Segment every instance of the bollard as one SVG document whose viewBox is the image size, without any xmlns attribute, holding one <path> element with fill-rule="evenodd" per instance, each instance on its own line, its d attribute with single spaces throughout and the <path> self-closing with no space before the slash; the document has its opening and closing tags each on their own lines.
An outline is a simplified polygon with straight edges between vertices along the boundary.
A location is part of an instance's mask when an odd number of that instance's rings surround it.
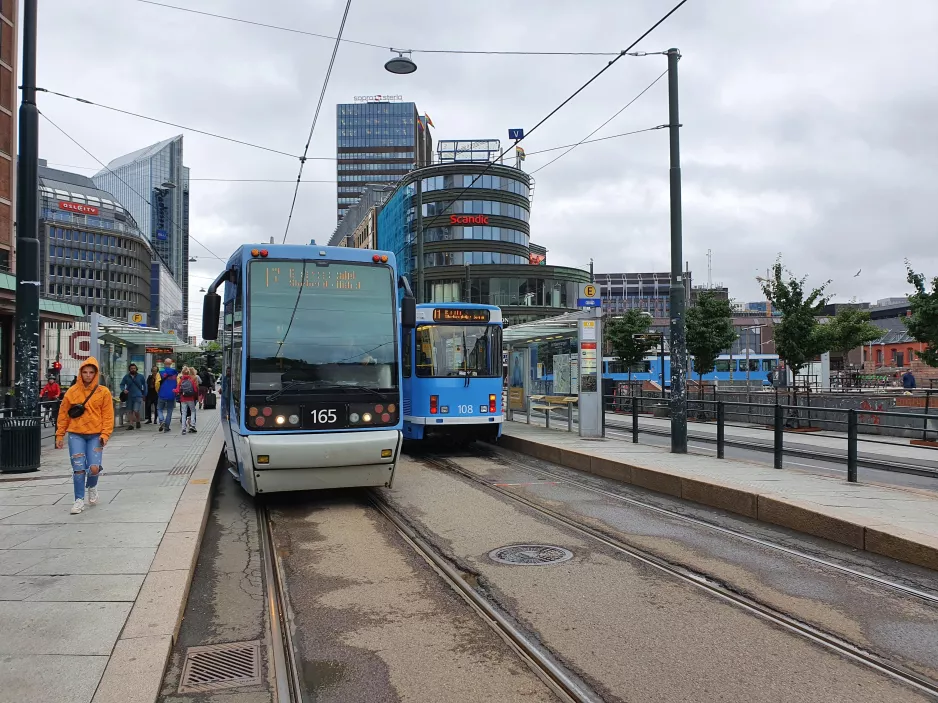
<svg viewBox="0 0 938 703">
<path fill-rule="evenodd" d="M 774 468 L 779 469 L 783 469 L 783 438 L 784 424 L 783 407 L 776 402 L 774 416 Z"/>
<path fill-rule="evenodd" d="M 526 400 L 526 424 L 531 425 L 531 400 L 529 396 Z"/>
<path fill-rule="evenodd" d="M 639 441 L 639 425 L 638 420 L 639 398 L 636 396 L 632 396 L 632 442 L 637 444 Z"/>
<path fill-rule="evenodd" d="M 568 432 L 572 433 L 573 429 L 573 401 L 568 401 L 567 405 L 568 407 Z"/>
<path fill-rule="evenodd" d="M 544 411 L 545 419 L 545 425 L 546 429 L 550 429 L 550 417 L 551 415 L 550 410 L 550 406 L 549 401 Z"/>
<path fill-rule="evenodd" d="M 930 402 L 931 393 L 927 390 L 926 392 L 924 410 L 924 415 L 926 416 L 923 422 L 923 430 L 922 441 L 928 441 L 928 417 Z"/>
<path fill-rule="evenodd" d="M 724 401 L 717 401 L 717 459 L 723 459 L 725 454 L 725 410 Z"/>
<path fill-rule="evenodd" d="M 848 482 L 857 482 L 858 442 L 858 417 L 855 409 L 848 410 L 847 455 L 847 478 Z"/>
</svg>

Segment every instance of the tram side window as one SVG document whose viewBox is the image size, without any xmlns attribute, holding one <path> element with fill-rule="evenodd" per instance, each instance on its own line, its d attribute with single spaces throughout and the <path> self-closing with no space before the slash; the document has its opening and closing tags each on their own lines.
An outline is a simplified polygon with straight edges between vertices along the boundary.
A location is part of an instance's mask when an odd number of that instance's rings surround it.
<svg viewBox="0 0 938 703">
<path fill-rule="evenodd" d="M 409 331 L 404 334 L 402 345 L 402 374 L 404 378 L 410 378 L 412 365 L 411 361 L 412 337 L 413 333 Z"/>
<path fill-rule="evenodd" d="M 243 296 L 241 290 L 241 281 L 236 281 L 237 290 L 234 302 L 231 354 L 231 390 L 234 401 L 235 412 L 240 418 L 242 362 L 243 328 Z"/>
<path fill-rule="evenodd" d="M 726 359 L 721 360 L 717 360 L 715 363 L 715 371 L 724 373 L 729 372 L 730 368 L 730 362 Z"/>
</svg>

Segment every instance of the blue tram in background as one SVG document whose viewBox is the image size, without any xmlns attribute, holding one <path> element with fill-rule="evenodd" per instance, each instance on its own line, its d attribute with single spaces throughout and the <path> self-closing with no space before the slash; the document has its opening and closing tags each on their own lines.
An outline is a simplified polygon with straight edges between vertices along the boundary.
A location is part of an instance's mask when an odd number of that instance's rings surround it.
<svg viewBox="0 0 938 703">
<path fill-rule="evenodd" d="M 420 440 L 435 437 L 451 439 L 459 443 L 481 439 L 494 441 L 500 436 L 502 425 L 502 315 L 499 307 L 477 304 L 442 303 L 417 305 L 416 328 L 404 332 L 402 344 L 403 408 L 403 431 L 405 439 Z"/>
<path fill-rule="evenodd" d="M 747 359 L 743 356 L 730 356 L 725 354 L 719 356 L 716 362 L 714 371 L 703 374 L 702 380 L 706 382 L 728 382 L 731 378 L 736 381 L 745 381 L 747 372 Z M 780 357 L 776 354 L 750 354 L 748 361 L 749 377 L 753 383 L 760 382 L 764 385 L 770 385 L 768 376 L 778 365 Z M 649 354 L 637 368 L 633 368 L 631 376 L 632 382 L 648 380 L 661 384 L 661 357 Z M 603 357 L 603 378 L 609 381 L 629 381 L 628 369 L 611 357 Z M 670 355 L 664 355 L 664 377 L 665 387 L 670 387 Z M 694 381 L 699 380 L 691 357 L 687 378 Z"/>
</svg>

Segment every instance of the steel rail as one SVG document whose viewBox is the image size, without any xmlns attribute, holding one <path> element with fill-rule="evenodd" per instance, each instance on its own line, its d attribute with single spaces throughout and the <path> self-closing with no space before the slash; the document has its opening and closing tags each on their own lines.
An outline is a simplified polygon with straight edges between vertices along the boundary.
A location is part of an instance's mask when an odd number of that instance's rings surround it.
<svg viewBox="0 0 938 703">
<path fill-rule="evenodd" d="M 704 591 L 718 599 L 736 606 L 766 621 L 809 640 L 856 662 L 887 675 L 915 689 L 938 697 L 938 683 L 789 615 L 785 614 L 734 591 L 728 587 L 702 574 L 674 565 L 651 553 L 624 543 L 597 530 L 528 499 L 490 483 L 450 461 L 428 458 L 426 462 L 441 469 L 451 471 L 525 506 L 582 535 L 587 536 L 613 550 L 621 553 Z"/>
<path fill-rule="evenodd" d="M 298 671 L 292 634 L 289 620 L 284 577 L 277 558 L 268 509 L 262 502 L 258 501 L 256 511 L 260 535 L 260 549 L 263 565 L 265 588 L 265 598 L 270 630 L 270 644 L 276 703 L 300 703 L 304 701 L 303 690 Z"/>
<path fill-rule="evenodd" d="M 628 504 L 724 534 L 767 548 L 771 549 L 859 578 L 873 582 L 879 585 L 926 601 L 930 603 L 938 604 L 938 593 L 925 591 L 842 565 L 784 545 L 756 537 L 700 519 L 593 486 L 527 463 L 499 456 L 499 458 L 532 473 Z"/>
<path fill-rule="evenodd" d="M 513 649 L 534 673 L 562 700 L 574 703 L 595 703 L 602 699 L 575 680 L 549 657 L 485 598 L 479 594 L 443 556 L 423 539 L 403 520 L 377 491 L 371 491 L 371 497 L 375 508 L 394 525 L 406 542 L 422 557 L 426 560 L 449 586 L 460 595 L 491 628 Z"/>
</svg>

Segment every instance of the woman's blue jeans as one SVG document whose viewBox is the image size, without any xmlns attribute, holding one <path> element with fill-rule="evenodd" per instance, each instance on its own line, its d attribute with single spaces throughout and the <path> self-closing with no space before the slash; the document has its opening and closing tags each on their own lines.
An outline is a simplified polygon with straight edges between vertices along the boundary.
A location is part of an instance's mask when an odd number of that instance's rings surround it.
<svg viewBox="0 0 938 703">
<path fill-rule="evenodd" d="M 102 470 L 103 450 L 100 439 L 100 434 L 80 434 L 67 432 L 68 447 L 73 473 L 74 494 L 75 500 L 84 499 L 86 487 L 91 489 L 97 485 L 100 472 Z"/>
</svg>

